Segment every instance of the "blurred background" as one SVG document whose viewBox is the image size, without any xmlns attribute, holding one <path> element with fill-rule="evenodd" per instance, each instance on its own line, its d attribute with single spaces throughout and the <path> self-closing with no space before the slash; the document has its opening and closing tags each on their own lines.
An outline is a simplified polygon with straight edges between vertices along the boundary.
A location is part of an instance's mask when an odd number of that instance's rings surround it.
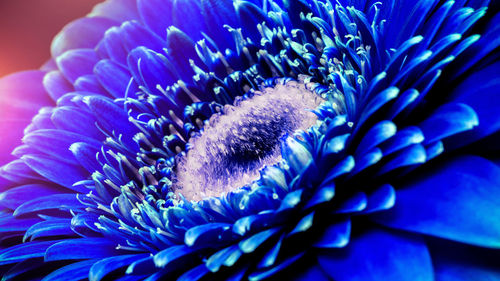
<svg viewBox="0 0 500 281">
<path fill-rule="evenodd" d="M 0 77 L 16 71 L 29 69 L 38 68 L 50 58 L 50 44 L 53 38 L 62 28 L 65 25 L 74 19 L 81 17 L 90 12 L 93 6 L 104 0 L 0 0 Z"/>
</svg>

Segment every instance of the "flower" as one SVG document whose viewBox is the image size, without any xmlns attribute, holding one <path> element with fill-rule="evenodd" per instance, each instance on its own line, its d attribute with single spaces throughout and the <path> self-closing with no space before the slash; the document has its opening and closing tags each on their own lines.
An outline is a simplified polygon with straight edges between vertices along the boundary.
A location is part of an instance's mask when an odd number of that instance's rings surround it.
<svg viewBox="0 0 500 281">
<path fill-rule="evenodd" d="M 497 259 L 500 246 L 500 169 L 497 165 L 499 118 L 495 111 L 498 107 L 499 69 L 498 4 L 481 1 L 313 1 L 215 1 L 109 0 L 97 6 L 91 14 L 70 24 L 55 38 L 52 47 L 53 62 L 40 71 L 16 74 L 0 82 L 15 90 L 11 101 L 27 118 L 41 107 L 24 133 L 23 143 L 12 152 L 16 158 L 1 168 L 1 175 L 9 182 L 2 184 L 0 226 L 1 238 L 0 265 L 4 280 L 81 280 L 233 279 L 396 280 L 476 280 L 499 277 Z M 26 91 L 34 97 L 21 98 Z M 8 143 L 17 144 L 15 136 Z"/>
</svg>

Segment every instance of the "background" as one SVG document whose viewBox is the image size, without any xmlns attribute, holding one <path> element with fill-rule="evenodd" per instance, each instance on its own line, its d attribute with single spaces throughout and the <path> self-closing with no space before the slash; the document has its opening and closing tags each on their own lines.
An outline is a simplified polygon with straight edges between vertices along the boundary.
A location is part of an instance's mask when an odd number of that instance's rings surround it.
<svg viewBox="0 0 500 281">
<path fill-rule="evenodd" d="M 38 68 L 50 58 L 50 44 L 54 36 L 61 30 L 63 26 L 73 20 L 83 16 L 90 12 L 93 6 L 103 0 L 0 0 L 0 77 L 13 72 L 22 70 Z"/>
</svg>

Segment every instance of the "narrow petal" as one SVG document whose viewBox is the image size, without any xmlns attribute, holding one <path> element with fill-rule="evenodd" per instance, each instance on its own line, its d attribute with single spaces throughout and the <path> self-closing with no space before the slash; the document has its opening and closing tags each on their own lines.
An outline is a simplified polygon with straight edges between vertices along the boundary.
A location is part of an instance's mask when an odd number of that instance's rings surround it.
<svg viewBox="0 0 500 281">
<path fill-rule="evenodd" d="M 117 244 L 110 240 L 103 238 L 78 238 L 76 239 L 68 239 L 57 243 L 48 248 L 45 254 L 45 261 L 72 260 L 99 258 L 104 258 L 118 254 L 119 252 L 116 248 Z"/>
<path fill-rule="evenodd" d="M 42 184 L 29 184 L 27 185 L 23 185 L 12 188 L 0 194 L 0 206 L 12 209 L 16 208 L 25 202 L 28 197 L 32 199 L 51 195 L 56 194 L 62 192 L 56 188 Z"/>
<path fill-rule="evenodd" d="M 97 260 L 85 260 L 68 265 L 61 268 L 44 277 L 43 281 L 71 280 L 82 280 L 88 278 L 89 271 L 91 267 Z"/>
<path fill-rule="evenodd" d="M 77 199 L 75 194 L 54 194 L 56 195 L 51 195 L 37 198 L 32 200 L 28 200 L 17 208 L 14 213 L 14 216 L 19 216 L 25 214 L 47 210 L 51 210 L 56 209 L 68 212 L 72 210 L 84 209 L 84 205 Z"/>
<path fill-rule="evenodd" d="M 89 281 L 97 281 L 101 280 L 113 271 L 127 266 L 133 262 L 145 258 L 149 254 L 133 254 L 131 255 L 124 255 L 116 256 L 104 259 L 97 262 L 93 264 L 90 270 L 89 277 Z"/>
<path fill-rule="evenodd" d="M 88 190 L 86 190 L 72 185 L 75 183 L 82 180 L 86 179 L 88 176 L 87 172 L 79 166 L 72 165 L 60 162 L 52 158 L 46 156 L 36 155 L 26 155 L 21 158 L 28 166 L 41 175 L 51 181 L 59 184 L 69 189 L 84 193 Z"/>
</svg>

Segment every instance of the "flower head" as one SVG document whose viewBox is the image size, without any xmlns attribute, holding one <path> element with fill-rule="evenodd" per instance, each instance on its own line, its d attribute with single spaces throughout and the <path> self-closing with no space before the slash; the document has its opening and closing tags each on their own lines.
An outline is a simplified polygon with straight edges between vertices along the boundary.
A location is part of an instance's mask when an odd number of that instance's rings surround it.
<svg viewBox="0 0 500 281">
<path fill-rule="evenodd" d="M 45 90 L 50 98 L 25 131 L 22 144 L 13 151 L 16 159 L 1 168 L 1 175 L 10 182 L 1 187 L 0 201 L 1 267 L 5 279 L 81 280 L 246 279 L 300 278 L 346 280 L 457 280 L 466 275 L 474 279 L 499 275 L 498 267 L 489 257 L 499 256 L 500 170 L 496 163 L 497 139 L 500 121 L 496 113 L 499 63 L 498 5 L 483 1 L 335 1 L 217 1 L 109 0 L 97 6 L 89 16 L 69 24 L 54 40 L 52 51 L 54 63 L 40 79 L 14 74 Z"/>
</svg>

